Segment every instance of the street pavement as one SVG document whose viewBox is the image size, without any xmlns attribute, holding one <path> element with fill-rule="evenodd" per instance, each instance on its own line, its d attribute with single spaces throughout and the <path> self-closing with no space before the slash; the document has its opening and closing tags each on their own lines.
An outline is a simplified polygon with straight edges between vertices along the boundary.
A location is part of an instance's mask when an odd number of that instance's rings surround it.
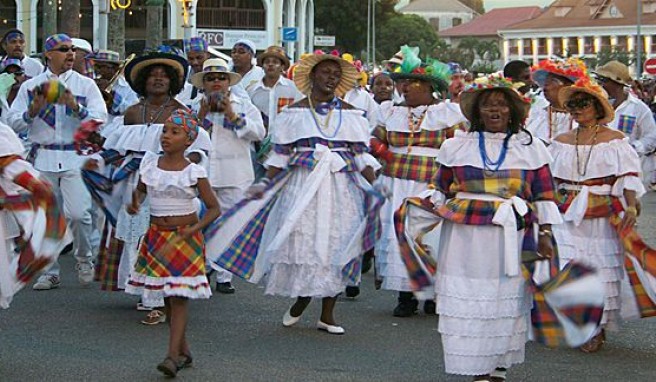
<svg viewBox="0 0 656 382">
<path fill-rule="evenodd" d="M 281 325 L 281 317 L 293 301 L 285 298 L 264 296 L 262 288 L 239 280 L 235 282 L 237 292 L 233 295 L 214 295 L 209 301 L 191 301 L 188 334 L 195 365 L 178 373 L 178 380 L 186 381 L 470 381 L 468 377 L 448 376 L 444 373 L 443 358 L 436 316 L 421 314 L 411 318 L 394 318 L 391 313 L 396 301 L 395 293 L 373 290 L 373 274 L 365 274 L 361 294 L 354 300 L 340 298 L 336 308 L 337 318 L 347 331 L 342 337 L 315 330 L 320 308 L 320 301 L 314 301 L 294 328 L 286 328 Z M 139 323 L 145 314 L 135 310 L 136 298 L 121 292 L 101 292 L 96 284 L 86 288 L 79 286 L 72 256 L 64 256 L 62 260 L 63 278 L 61 287 L 51 291 L 24 290 L 19 293 L 8 310 L 0 310 L 0 381 L 165 381 L 155 367 L 166 355 L 168 333 L 166 325 L 146 326 Z M 656 381 L 656 318 L 625 323 L 620 332 L 609 332 L 607 343 L 598 354 L 586 354 L 574 349 L 549 349 L 534 343 L 527 343 L 525 364 L 511 368 L 508 381 Z M 643 199 L 643 214 L 638 228 L 651 245 L 656 245 L 656 193 L 652 192 Z"/>
</svg>

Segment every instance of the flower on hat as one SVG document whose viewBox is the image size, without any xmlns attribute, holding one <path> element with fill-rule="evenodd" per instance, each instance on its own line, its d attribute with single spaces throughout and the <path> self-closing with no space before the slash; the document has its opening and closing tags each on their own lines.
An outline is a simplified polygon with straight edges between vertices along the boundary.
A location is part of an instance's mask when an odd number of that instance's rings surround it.
<svg viewBox="0 0 656 382">
<path fill-rule="evenodd" d="M 431 77 L 448 83 L 451 77 L 451 71 L 449 66 L 437 60 L 429 58 L 426 60 L 426 64 L 422 64 L 422 61 L 419 57 L 419 48 L 406 45 L 401 47 L 401 52 L 403 56 L 403 60 L 400 66 L 395 69 L 393 73 L 402 74 L 414 74 Z"/>
<path fill-rule="evenodd" d="M 525 85 L 522 83 L 513 83 L 511 79 L 503 77 L 504 76 L 498 73 L 494 73 L 487 76 L 480 77 L 475 79 L 473 83 L 466 86 L 463 92 L 470 92 L 489 89 L 497 89 L 501 88 L 512 89 L 515 91 Z M 523 101 L 531 104 L 534 100 L 534 98 L 527 96 L 522 96 Z"/>
<path fill-rule="evenodd" d="M 575 82 L 578 79 L 584 77 L 589 77 L 587 67 L 581 59 L 571 57 L 565 60 L 560 61 L 544 60 L 533 66 L 532 71 L 534 72 L 542 70 L 547 72 L 565 77 Z"/>
</svg>

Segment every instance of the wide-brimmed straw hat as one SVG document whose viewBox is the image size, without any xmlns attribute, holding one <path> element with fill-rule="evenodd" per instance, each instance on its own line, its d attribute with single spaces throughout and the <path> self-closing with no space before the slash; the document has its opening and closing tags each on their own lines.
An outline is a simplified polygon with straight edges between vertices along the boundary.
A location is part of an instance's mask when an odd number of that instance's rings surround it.
<svg viewBox="0 0 656 382">
<path fill-rule="evenodd" d="M 391 74 L 392 80 L 411 79 L 417 79 L 431 83 L 435 91 L 447 91 L 449 82 L 451 77 L 451 72 L 448 65 L 437 60 L 427 59 L 425 64 L 419 57 L 419 47 L 410 47 L 405 45 L 400 49 L 404 59 L 401 64 Z"/>
<path fill-rule="evenodd" d="M 331 60 L 336 62 L 341 66 L 342 74 L 340 81 L 335 90 L 336 95 L 341 97 L 351 89 L 353 89 L 360 76 L 355 67 L 350 63 L 337 55 L 316 52 L 306 57 L 300 61 L 294 71 L 294 82 L 301 93 L 309 96 L 312 86 L 310 76 L 313 68 L 319 63 L 327 60 Z"/>
<path fill-rule="evenodd" d="M 477 104 L 479 96 L 487 91 L 500 91 L 508 94 L 513 102 L 518 105 L 521 112 L 521 119 L 525 120 L 528 115 L 531 105 L 531 99 L 520 94 L 511 80 L 499 75 L 491 75 L 486 77 L 482 77 L 475 80 L 473 84 L 468 85 L 460 95 L 460 108 L 464 116 L 471 122 L 474 114 L 474 108 Z"/>
<path fill-rule="evenodd" d="M 161 51 L 149 52 L 144 54 L 134 59 L 127 64 L 125 68 L 125 77 L 129 85 L 134 89 L 134 83 L 142 70 L 149 66 L 156 65 L 162 65 L 169 66 L 175 69 L 182 82 L 187 77 L 188 63 L 186 59 L 174 51 L 166 52 Z"/>
<path fill-rule="evenodd" d="M 597 68 L 594 72 L 597 76 L 609 79 L 622 85 L 627 86 L 631 86 L 632 80 L 633 80 L 629 72 L 629 68 L 621 62 L 617 61 L 611 61 L 606 64 Z"/>
<path fill-rule="evenodd" d="M 262 67 L 265 58 L 269 57 L 273 57 L 279 59 L 282 63 L 285 70 L 290 67 L 290 61 L 286 54 L 284 48 L 277 46 L 269 46 L 265 51 L 257 56 L 257 65 Z"/>
<path fill-rule="evenodd" d="M 545 60 L 541 61 L 536 65 L 531 68 L 532 76 L 533 81 L 541 87 L 544 87 L 546 79 L 549 74 L 555 75 L 569 80 L 573 83 L 579 79 L 584 77 L 588 77 L 588 71 L 586 65 L 582 60 L 575 58 L 567 58 L 569 59 L 559 61 Z"/>
<path fill-rule="evenodd" d="M 598 120 L 598 124 L 606 124 L 612 121 L 615 116 L 615 111 L 608 99 L 608 95 L 604 89 L 599 84 L 587 77 L 578 80 L 574 85 L 565 87 L 560 90 L 558 94 L 558 100 L 561 107 L 565 109 L 565 105 L 574 94 L 579 93 L 585 93 L 597 99 L 603 108 L 605 115 Z"/>
<path fill-rule="evenodd" d="M 240 74 L 230 71 L 229 68 L 228 63 L 224 60 L 220 58 L 211 58 L 213 59 L 208 59 L 204 62 L 202 71 L 198 73 L 194 73 L 191 77 L 190 82 L 197 88 L 203 88 L 203 79 L 206 74 L 213 73 L 223 73 L 228 75 L 230 80 L 230 86 L 237 84 L 242 78 Z"/>
</svg>

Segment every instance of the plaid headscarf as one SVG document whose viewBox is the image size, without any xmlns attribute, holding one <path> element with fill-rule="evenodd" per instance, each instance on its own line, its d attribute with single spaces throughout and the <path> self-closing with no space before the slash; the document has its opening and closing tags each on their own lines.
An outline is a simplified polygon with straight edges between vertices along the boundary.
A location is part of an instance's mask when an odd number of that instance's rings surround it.
<svg viewBox="0 0 656 382">
<path fill-rule="evenodd" d="M 184 49 L 186 53 L 191 52 L 208 52 L 208 43 L 201 37 L 193 37 L 188 40 L 184 40 Z"/>
<path fill-rule="evenodd" d="M 23 70 L 23 66 L 21 61 L 19 59 L 13 58 L 7 58 L 1 62 L 0 63 L 0 73 L 4 73 L 9 66 L 17 66 L 22 70 Z"/>
<path fill-rule="evenodd" d="M 73 43 L 71 37 L 65 34 L 56 34 L 49 36 L 46 40 L 44 44 L 44 51 L 49 51 L 53 49 L 60 44 L 64 43 L 68 43 L 72 44 Z"/>
<path fill-rule="evenodd" d="M 171 113 L 170 117 L 166 121 L 177 125 L 181 127 L 186 131 L 193 142 L 195 140 L 199 132 L 199 125 L 198 118 L 193 114 L 189 111 L 181 108 L 182 109 L 177 109 Z"/>
</svg>

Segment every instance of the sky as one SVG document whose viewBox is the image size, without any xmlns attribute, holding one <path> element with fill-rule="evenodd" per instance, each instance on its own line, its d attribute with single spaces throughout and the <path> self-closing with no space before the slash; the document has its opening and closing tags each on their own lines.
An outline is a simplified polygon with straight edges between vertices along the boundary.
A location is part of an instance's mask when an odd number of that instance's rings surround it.
<svg viewBox="0 0 656 382">
<path fill-rule="evenodd" d="M 535 5 L 543 7 L 549 5 L 555 1 L 553 0 L 484 0 L 484 5 L 486 10 L 490 10 L 494 8 L 508 7 L 525 6 L 530 6 Z"/>
</svg>

